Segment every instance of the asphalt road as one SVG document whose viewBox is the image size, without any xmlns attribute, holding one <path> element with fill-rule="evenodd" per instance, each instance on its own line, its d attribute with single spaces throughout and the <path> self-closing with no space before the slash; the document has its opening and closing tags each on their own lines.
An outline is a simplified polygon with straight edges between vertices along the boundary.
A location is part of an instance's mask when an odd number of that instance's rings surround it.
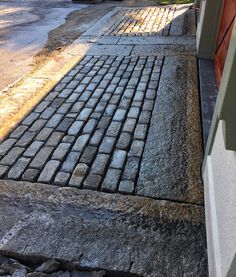
<svg viewBox="0 0 236 277">
<path fill-rule="evenodd" d="M 0 1 L 0 54 L 1 58 L 0 69 L 1 74 L 0 83 L 0 91 L 30 71 L 31 71 L 33 64 L 33 58 L 38 52 L 42 50 L 48 39 L 49 32 L 64 23 L 66 18 L 71 12 L 87 7 L 87 5 L 75 3 L 69 0 L 59 1 L 61 0 L 36 0 L 29 1 L 11 0 L 9 1 Z"/>
<path fill-rule="evenodd" d="M 156 4 L 156 0 L 141 0 L 105 1 L 101 4 L 97 5 L 84 4 L 82 0 L 78 3 L 71 0 L 0 0 L 0 55 L 1 59 L 0 66 L 0 71 L 1 75 L 0 82 L 0 96 L 2 90 L 4 90 L 10 85 L 26 74 L 36 69 L 42 63 L 55 56 L 62 48 L 71 43 L 85 31 L 97 22 L 105 14 L 116 6 L 147 6 Z"/>
</svg>

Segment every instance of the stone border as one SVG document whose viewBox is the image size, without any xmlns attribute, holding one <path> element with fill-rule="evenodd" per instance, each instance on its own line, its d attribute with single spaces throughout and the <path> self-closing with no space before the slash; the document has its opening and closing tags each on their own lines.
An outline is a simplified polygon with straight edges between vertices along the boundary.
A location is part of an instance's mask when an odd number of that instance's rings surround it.
<svg viewBox="0 0 236 277">
<path fill-rule="evenodd" d="M 187 275 L 206 276 L 207 269 L 204 218 L 204 207 L 166 201 L 159 201 L 133 196 L 115 195 L 92 191 L 80 190 L 69 188 L 59 188 L 52 186 L 20 182 L 0 181 L 0 215 L 2 226 L 0 233 L 0 252 L 15 258 L 20 257 L 22 261 L 27 260 L 57 259 L 64 262 L 74 262 L 80 269 L 117 271 L 137 274 L 141 276 L 150 277 L 170 275 L 180 276 L 183 272 Z M 165 262 L 168 261 L 168 268 Z"/>
</svg>

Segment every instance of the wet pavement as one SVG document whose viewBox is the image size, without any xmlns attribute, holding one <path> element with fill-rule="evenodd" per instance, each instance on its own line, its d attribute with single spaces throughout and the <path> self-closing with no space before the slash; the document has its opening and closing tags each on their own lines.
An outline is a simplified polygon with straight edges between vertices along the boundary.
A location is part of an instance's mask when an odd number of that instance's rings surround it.
<svg viewBox="0 0 236 277">
<path fill-rule="evenodd" d="M 6 221 L 6 213 L 12 220 L 1 233 L 0 250 L 33 258 L 41 256 L 72 262 L 83 268 L 133 273 L 143 276 L 207 276 L 206 249 L 203 198 L 203 189 L 200 177 L 200 168 L 202 151 L 197 72 L 195 53 L 195 12 L 187 5 L 166 7 L 149 7 L 137 8 L 117 7 L 108 13 L 78 39 L 80 61 L 38 104 L 5 139 L 0 146 L 0 175 L 1 197 L 7 207 L 0 216 L 2 221 Z M 17 212 L 13 213 L 11 201 L 14 197 Z M 29 238 L 26 246 L 24 240 L 25 234 Z M 5 238 L 16 229 L 15 235 Z"/>
<path fill-rule="evenodd" d="M 48 39 L 49 32 L 56 28 L 65 22 L 67 16 L 72 12 L 86 7 L 89 5 L 81 4 L 74 4 L 70 1 L 55 1 L 52 0 L 48 1 L 0 1 L 0 53 L 2 57 L 1 61 L 0 70 L 2 73 L 0 85 L 0 91 L 12 83 L 16 81 L 25 74 L 32 70 L 34 61 L 33 58 L 38 52 L 42 50 Z"/>
</svg>

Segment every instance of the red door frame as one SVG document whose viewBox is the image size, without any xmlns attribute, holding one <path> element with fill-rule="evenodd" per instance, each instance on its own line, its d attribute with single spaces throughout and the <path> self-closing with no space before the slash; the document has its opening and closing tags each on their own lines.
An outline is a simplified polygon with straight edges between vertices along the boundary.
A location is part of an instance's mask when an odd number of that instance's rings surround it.
<svg viewBox="0 0 236 277">
<path fill-rule="evenodd" d="M 231 37 L 232 33 L 234 20 L 236 15 L 236 0 L 225 0 L 224 3 L 223 11 L 220 24 L 217 41 L 217 45 L 214 59 L 216 76 L 218 87 L 220 83 L 222 76 L 225 62 Z"/>
</svg>

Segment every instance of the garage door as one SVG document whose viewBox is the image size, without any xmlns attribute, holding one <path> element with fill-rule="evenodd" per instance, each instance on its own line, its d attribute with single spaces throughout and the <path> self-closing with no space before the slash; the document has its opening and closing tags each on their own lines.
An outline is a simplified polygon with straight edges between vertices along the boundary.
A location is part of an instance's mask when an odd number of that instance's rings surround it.
<svg viewBox="0 0 236 277">
<path fill-rule="evenodd" d="M 229 44 L 232 32 L 234 20 L 236 15 L 236 0 L 224 0 L 224 5 L 223 12 L 220 25 L 217 42 L 217 47 L 214 61 L 215 63 L 216 77 L 218 85 L 219 85 L 221 80 L 225 62 Z"/>
</svg>

